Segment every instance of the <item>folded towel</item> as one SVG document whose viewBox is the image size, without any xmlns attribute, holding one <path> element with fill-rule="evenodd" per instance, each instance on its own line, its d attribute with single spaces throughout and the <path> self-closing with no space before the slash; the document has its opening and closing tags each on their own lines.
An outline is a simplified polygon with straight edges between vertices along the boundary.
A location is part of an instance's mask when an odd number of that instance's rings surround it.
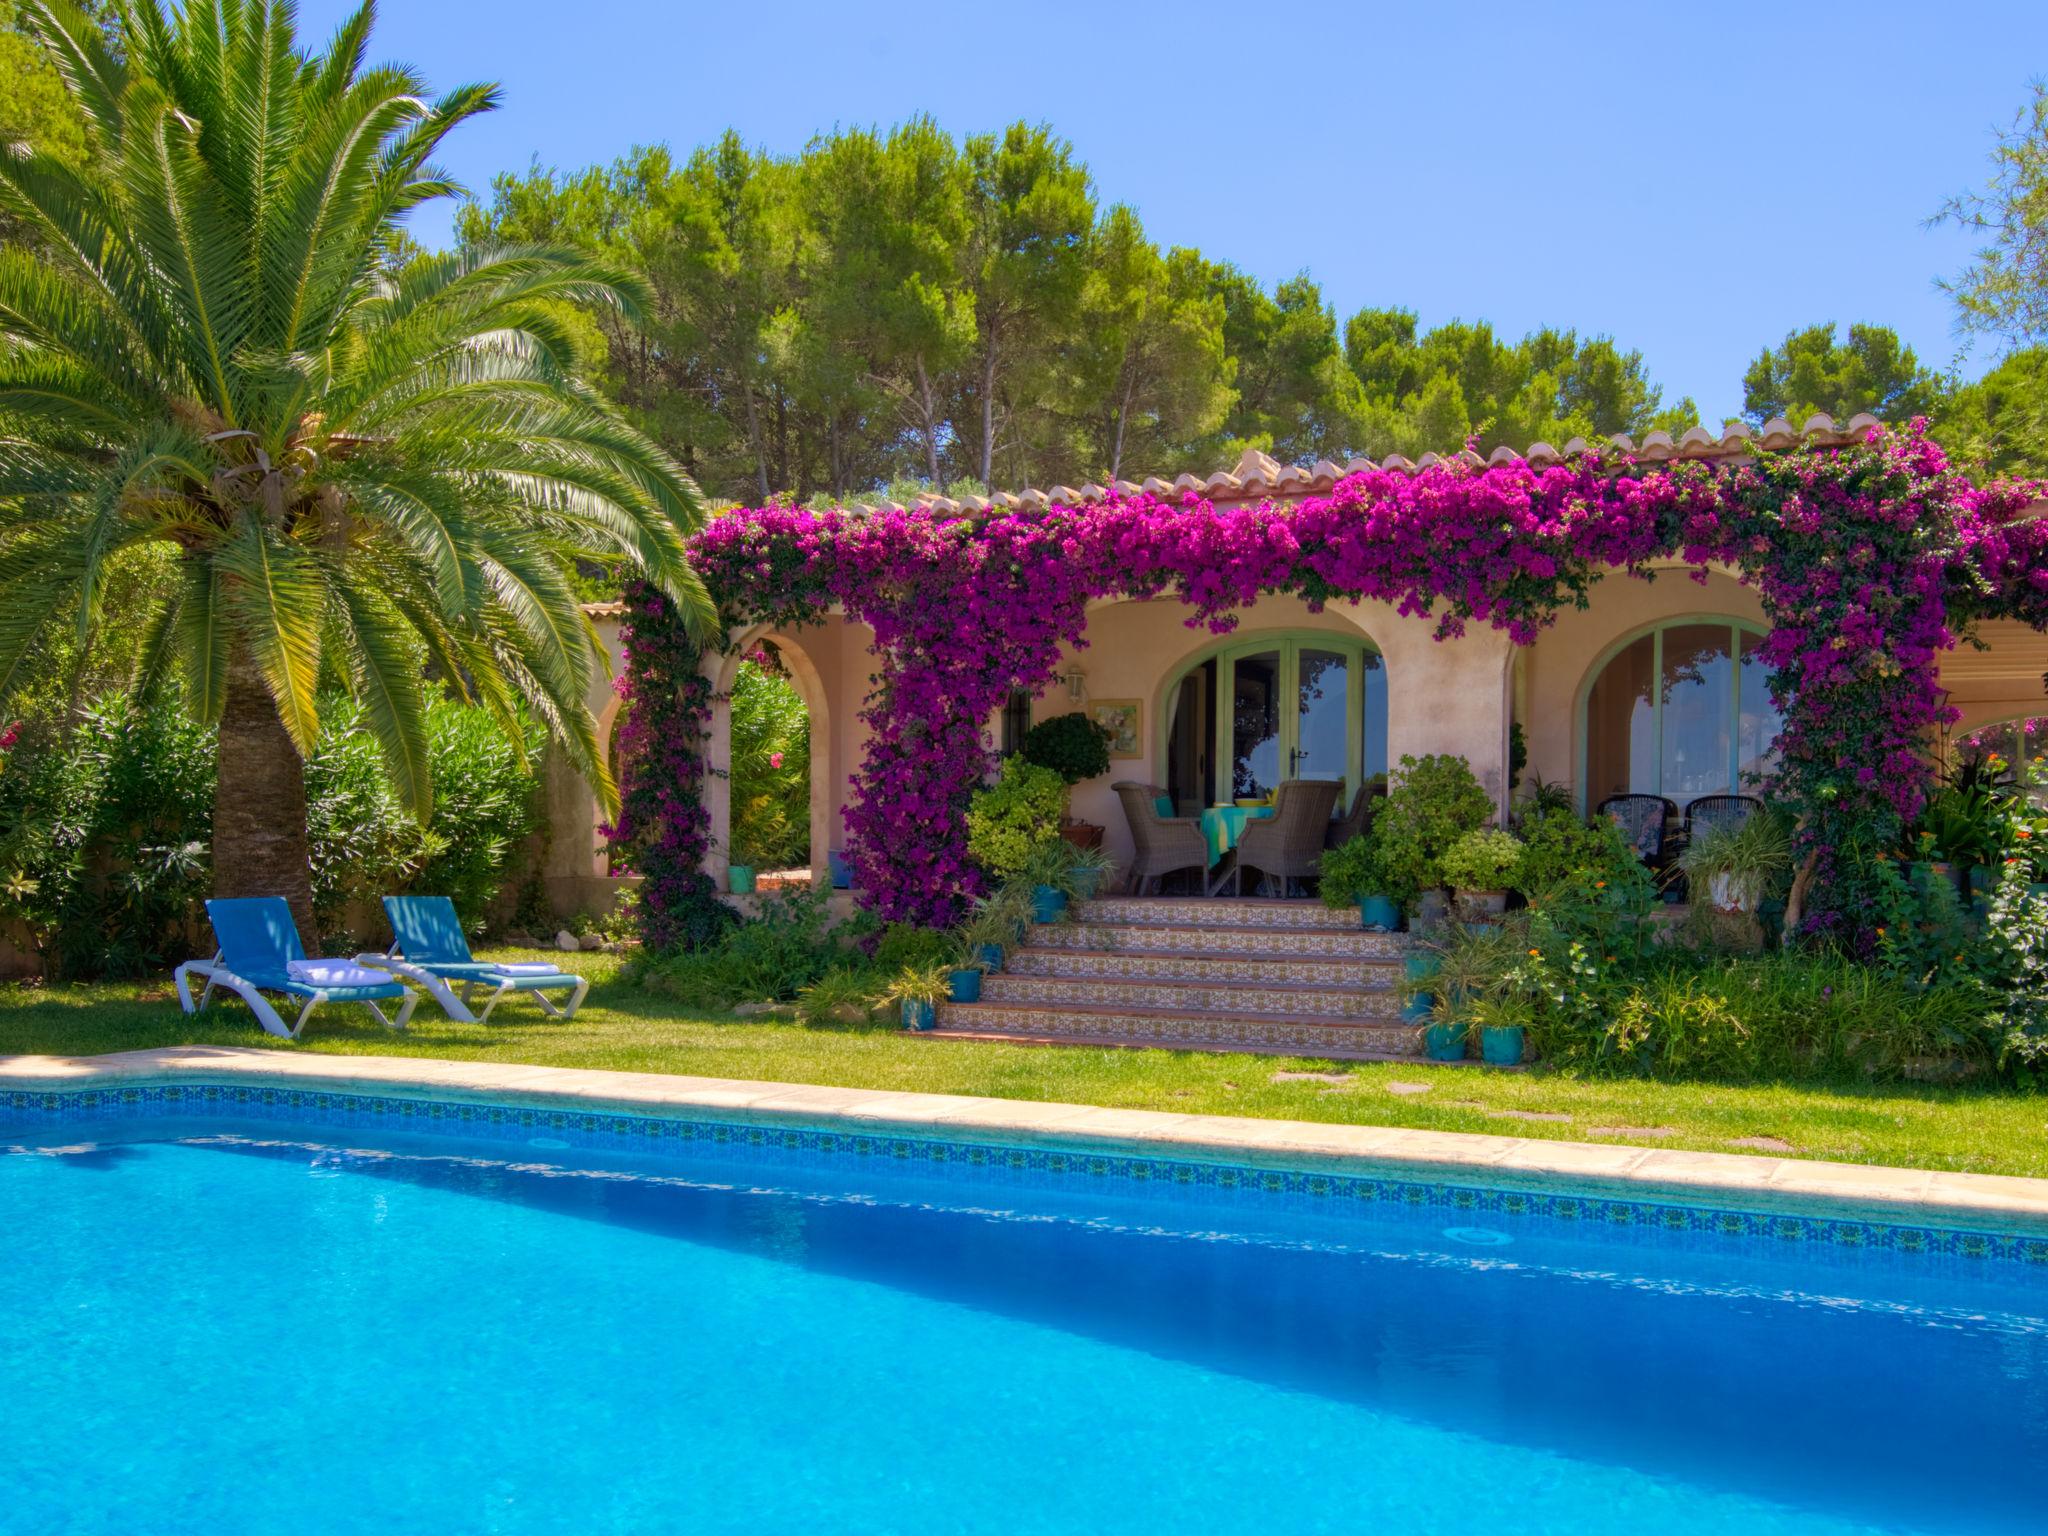
<svg viewBox="0 0 2048 1536">
<path fill-rule="evenodd" d="M 394 979 L 390 973 L 345 961 L 331 960 L 295 960 L 288 962 L 287 971 L 292 980 L 308 985 L 325 988 L 389 985 Z"/>
<path fill-rule="evenodd" d="M 513 977 L 524 977 L 562 974 L 558 965 L 551 962 L 525 962 L 503 963 L 489 962 L 496 973 Z"/>
</svg>

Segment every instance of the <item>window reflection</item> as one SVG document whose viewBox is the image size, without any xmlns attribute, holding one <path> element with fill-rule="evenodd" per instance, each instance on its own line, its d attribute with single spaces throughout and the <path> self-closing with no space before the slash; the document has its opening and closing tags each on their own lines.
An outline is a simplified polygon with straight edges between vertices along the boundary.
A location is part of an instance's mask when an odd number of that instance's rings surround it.
<svg viewBox="0 0 2048 1536">
<path fill-rule="evenodd" d="M 1767 774 L 1776 764 L 1776 742 L 1783 723 L 1766 685 L 1768 669 L 1756 651 L 1762 637 L 1731 622 L 1688 621 L 1667 625 L 1629 643 L 1604 666 L 1588 693 L 1585 725 L 1587 804 L 1620 794 L 1657 794 L 1682 802 L 1708 795 L 1753 792 L 1755 775 Z"/>
</svg>

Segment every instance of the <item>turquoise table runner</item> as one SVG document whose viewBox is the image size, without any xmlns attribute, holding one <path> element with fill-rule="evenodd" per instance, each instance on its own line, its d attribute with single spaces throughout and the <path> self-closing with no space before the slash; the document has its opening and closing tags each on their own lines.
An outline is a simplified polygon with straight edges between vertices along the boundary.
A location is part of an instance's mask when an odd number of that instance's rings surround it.
<svg viewBox="0 0 2048 1536">
<path fill-rule="evenodd" d="M 1232 805 L 1211 807 L 1203 812 L 1200 819 L 1208 854 L 1208 865 L 1212 867 L 1239 842 L 1248 820 L 1272 818 L 1275 807 L 1267 806 L 1254 809 L 1246 809 Z"/>
</svg>

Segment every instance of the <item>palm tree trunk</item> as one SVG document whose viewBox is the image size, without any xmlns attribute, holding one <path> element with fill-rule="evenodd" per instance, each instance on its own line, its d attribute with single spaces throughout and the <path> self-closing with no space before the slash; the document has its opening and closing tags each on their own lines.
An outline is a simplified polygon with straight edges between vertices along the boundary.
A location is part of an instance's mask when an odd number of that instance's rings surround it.
<svg viewBox="0 0 2048 1536">
<path fill-rule="evenodd" d="M 252 658 L 238 645 L 231 657 L 217 742 L 218 781 L 213 818 L 214 894 L 218 897 L 281 895 L 287 899 L 309 954 L 319 954 L 320 937 L 312 906 L 303 761 Z"/>
</svg>

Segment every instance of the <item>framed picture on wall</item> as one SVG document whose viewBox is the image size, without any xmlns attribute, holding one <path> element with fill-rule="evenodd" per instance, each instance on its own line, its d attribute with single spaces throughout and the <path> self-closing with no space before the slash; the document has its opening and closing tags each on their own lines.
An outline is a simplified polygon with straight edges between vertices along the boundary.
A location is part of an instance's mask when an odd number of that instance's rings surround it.
<svg viewBox="0 0 2048 1536">
<path fill-rule="evenodd" d="M 1112 759 L 1135 759 L 1143 756 L 1142 737 L 1142 701 L 1092 701 L 1089 707 L 1091 719 L 1110 732 L 1109 753 Z"/>
</svg>

